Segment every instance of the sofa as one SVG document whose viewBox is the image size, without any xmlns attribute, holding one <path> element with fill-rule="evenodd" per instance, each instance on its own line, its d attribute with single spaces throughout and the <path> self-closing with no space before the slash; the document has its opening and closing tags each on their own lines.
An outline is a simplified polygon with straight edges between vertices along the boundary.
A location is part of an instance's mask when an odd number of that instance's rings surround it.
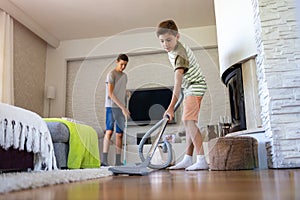
<svg viewBox="0 0 300 200">
<path fill-rule="evenodd" d="M 42 170 L 53 170 L 57 169 L 57 165 L 61 168 L 77 169 L 82 168 L 96 168 L 100 167 L 100 160 L 98 144 L 98 136 L 96 132 L 92 127 L 82 123 L 74 122 L 70 120 L 59 118 L 44 118 L 33 112 L 16 106 L 0 103 L 0 146 L 1 150 L 0 155 L 0 163 L 8 165 L 11 161 L 15 166 L 12 167 L 17 169 L 24 168 L 32 168 L 32 159 L 33 161 L 33 170 L 37 171 Z M 22 166 L 23 162 L 21 159 L 16 159 L 16 154 L 22 158 L 24 155 L 29 157 L 27 161 L 31 165 Z M 0 171 L 10 168 L 6 166 L 0 167 Z"/>
<path fill-rule="evenodd" d="M 60 122 L 46 122 L 47 125 L 52 139 L 54 150 L 56 158 L 57 167 L 61 169 L 67 168 L 67 164 L 69 148 L 69 141 L 70 135 L 68 127 L 64 124 Z"/>
<path fill-rule="evenodd" d="M 98 144 L 98 135 L 92 127 L 88 125 L 83 122 L 79 121 L 69 118 L 61 117 L 63 118 L 44 118 L 50 133 L 52 140 L 56 159 L 57 167 L 60 168 L 76 169 L 83 168 L 96 168 L 100 167 L 100 160 Z"/>
<path fill-rule="evenodd" d="M 54 152 L 56 159 L 56 163 L 58 168 L 63 169 L 67 168 L 67 164 L 69 147 L 69 139 L 70 135 L 69 130 L 65 124 L 58 122 L 46 122 L 48 128 L 50 133 L 53 144 Z M 34 156 L 33 152 L 28 152 L 25 150 L 20 150 L 12 148 L 12 147 L 8 149 L 4 149 L 0 147 L 0 171 L 17 171 L 32 170 L 34 166 L 33 167 L 34 161 Z"/>
<path fill-rule="evenodd" d="M 0 103 L 0 164 L 1 162 L 0 171 L 9 170 L 25 170 L 30 168 L 36 171 L 57 169 L 52 140 L 46 124 L 42 118 L 37 114 L 31 111 L 15 106 L 3 103 Z"/>
</svg>

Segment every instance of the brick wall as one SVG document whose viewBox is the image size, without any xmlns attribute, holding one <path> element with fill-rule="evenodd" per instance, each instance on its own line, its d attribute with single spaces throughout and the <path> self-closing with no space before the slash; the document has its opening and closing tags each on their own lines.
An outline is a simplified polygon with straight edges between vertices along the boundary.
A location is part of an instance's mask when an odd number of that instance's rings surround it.
<svg viewBox="0 0 300 200">
<path fill-rule="evenodd" d="M 271 140 L 269 151 L 270 157 L 269 167 L 274 168 L 287 168 L 300 167 L 300 63 L 300 43 L 296 18 L 296 5 L 294 0 L 285 0 L 281 1 L 275 0 L 252 0 L 254 11 L 255 33 L 258 52 L 256 59 L 259 96 L 262 109 L 261 117 L 263 126 L 266 134 Z"/>
</svg>

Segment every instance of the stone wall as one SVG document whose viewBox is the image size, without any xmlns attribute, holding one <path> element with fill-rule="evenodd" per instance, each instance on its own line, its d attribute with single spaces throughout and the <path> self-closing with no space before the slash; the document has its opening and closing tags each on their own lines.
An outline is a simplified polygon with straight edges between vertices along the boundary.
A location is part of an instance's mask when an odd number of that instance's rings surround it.
<svg viewBox="0 0 300 200">
<path fill-rule="evenodd" d="M 269 151 L 270 157 L 269 167 L 274 168 L 287 168 L 300 167 L 300 63 L 300 50 L 299 45 L 300 43 L 296 18 L 296 6 L 294 0 L 285 0 L 281 1 L 273 0 L 252 0 L 254 11 L 255 33 L 258 52 L 256 59 L 259 96 L 262 109 L 261 117 L 263 126 L 267 137 L 271 138 L 271 142 Z"/>
</svg>

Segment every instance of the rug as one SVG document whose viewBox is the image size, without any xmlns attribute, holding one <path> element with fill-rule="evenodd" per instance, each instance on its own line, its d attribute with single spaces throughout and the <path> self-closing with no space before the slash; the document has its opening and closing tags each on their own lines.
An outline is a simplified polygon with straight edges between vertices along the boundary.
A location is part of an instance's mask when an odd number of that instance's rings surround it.
<svg viewBox="0 0 300 200">
<path fill-rule="evenodd" d="M 20 190 L 37 188 L 40 187 L 53 185 L 57 184 L 61 184 L 92 179 L 95 179 L 112 175 L 108 168 L 102 167 L 101 168 L 89 169 L 80 169 L 64 170 L 42 171 L 22 172 L 6 173 L 0 174 L 0 194 L 3 193 Z"/>
</svg>

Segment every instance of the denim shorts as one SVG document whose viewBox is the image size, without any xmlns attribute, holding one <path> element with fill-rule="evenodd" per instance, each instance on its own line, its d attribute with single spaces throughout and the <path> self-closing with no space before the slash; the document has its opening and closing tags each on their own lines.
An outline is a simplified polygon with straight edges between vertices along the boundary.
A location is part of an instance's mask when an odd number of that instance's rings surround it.
<svg viewBox="0 0 300 200">
<path fill-rule="evenodd" d="M 123 133 L 123 132 L 125 125 L 125 118 L 123 114 L 121 109 L 119 108 L 110 107 L 106 107 L 106 130 L 109 130 L 114 131 L 114 125 L 116 125 L 116 133 Z"/>
</svg>

